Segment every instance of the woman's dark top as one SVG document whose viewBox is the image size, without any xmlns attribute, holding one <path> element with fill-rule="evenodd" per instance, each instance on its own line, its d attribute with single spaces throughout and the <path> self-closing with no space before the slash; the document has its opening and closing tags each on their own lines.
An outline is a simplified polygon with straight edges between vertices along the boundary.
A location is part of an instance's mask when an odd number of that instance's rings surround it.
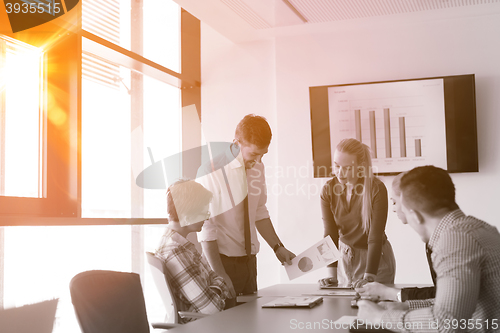
<svg viewBox="0 0 500 333">
<path fill-rule="evenodd" d="M 381 253 L 382 247 L 386 240 L 385 229 L 387 219 L 388 207 L 388 199 L 387 190 L 383 182 L 377 178 L 373 178 L 372 191 L 372 213 L 369 231 L 365 233 L 362 226 L 362 202 L 363 184 L 364 178 L 359 178 L 357 183 L 354 187 L 351 197 L 350 204 L 347 203 L 346 196 L 346 192 L 344 186 L 334 177 L 325 184 L 322 190 L 321 196 L 321 208 L 325 232 L 325 236 L 330 235 L 337 247 L 339 238 L 345 244 L 355 248 L 368 249 L 367 268 L 366 266 L 365 273 L 377 274 Z M 337 262 L 329 266 L 336 267 Z"/>
</svg>

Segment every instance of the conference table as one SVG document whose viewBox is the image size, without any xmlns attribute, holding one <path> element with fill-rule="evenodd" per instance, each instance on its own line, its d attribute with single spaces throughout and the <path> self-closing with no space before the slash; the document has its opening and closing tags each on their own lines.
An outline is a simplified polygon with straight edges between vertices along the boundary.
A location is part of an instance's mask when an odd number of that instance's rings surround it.
<svg viewBox="0 0 500 333">
<path fill-rule="evenodd" d="M 248 302 L 256 299 L 262 297 L 267 297 L 271 296 L 275 297 L 294 296 L 308 295 L 317 294 L 327 296 L 332 296 L 334 295 L 326 295 L 335 290 L 335 289 L 330 290 L 326 289 L 321 290 L 317 284 L 279 284 L 258 290 L 257 293 L 250 295 L 238 296 L 237 299 L 238 302 Z M 385 284 L 388 286 L 397 288 L 414 287 L 429 287 L 433 285 L 428 284 Z M 347 296 L 333 296 L 335 297 L 345 297 Z"/>
<path fill-rule="evenodd" d="M 213 333 L 260 333 L 275 332 L 279 333 L 286 332 L 320 332 L 331 331 L 340 333 L 349 332 L 349 321 L 337 321 L 342 318 L 349 319 L 344 316 L 356 316 L 358 311 L 350 306 L 353 295 L 345 296 L 331 295 L 335 290 L 320 289 L 318 284 L 278 284 L 257 291 L 255 295 L 238 296 L 237 301 L 245 303 L 219 313 L 168 330 L 169 333 L 190 333 L 194 332 Z M 281 297 L 292 296 L 313 296 L 316 295 L 323 295 L 323 302 L 312 308 L 262 308 L 262 305 Z M 391 286 L 402 288 L 411 286 L 424 287 L 431 286 L 426 284 L 418 285 L 396 284 Z M 376 332 L 390 332 L 385 330 L 380 330 Z"/>
<path fill-rule="evenodd" d="M 329 290 L 320 290 L 317 284 L 280 284 L 259 290 L 255 295 L 239 297 L 237 301 L 248 301 L 245 303 L 224 311 L 186 324 L 167 331 L 172 333 L 189 332 L 217 333 L 232 332 L 250 333 L 271 332 L 323 331 L 349 332 L 349 325 L 334 322 L 344 316 L 356 316 L 358 310 L 351 307 L 352 296 L 328 296 Z M 279 297 L 292 296 L 301 296 L 305 294 L 325 294 L 323 302 L 312 308 L 262 308 L 263 305 Z"/>
</svg>

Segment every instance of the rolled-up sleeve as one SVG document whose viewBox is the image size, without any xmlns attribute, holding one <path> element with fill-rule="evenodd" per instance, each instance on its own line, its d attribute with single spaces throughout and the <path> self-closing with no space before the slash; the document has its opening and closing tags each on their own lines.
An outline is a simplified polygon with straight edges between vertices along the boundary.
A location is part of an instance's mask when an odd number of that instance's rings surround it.
<svg viewBox="0 0 500 333">
<path fill-rule="evenodd" d="M 179 295 L 182 300 L 188 305 L 190 310 L 206 314 L 213 314 L 223 310 L 225 306 L 225 300 L 210 288 L 210 282 L 203 274 L 207 271 L 206 267 L 203 268 L 197 267 L 196 263 L 188 253 L 181 248 L 175 248 L 167 257 L 163 257 L 162 259 L 171 277 L 171 282 L 174 289 Z M 203 265 L 203 263 L 198 264 Z"/>
<path fill-rule="evenodd" d="M 224 299 L 231 298 L 228 286 L 227 285 L 222 277 L 218 275 L 213 271 L 211 271 L 210 274 L 211 283 L 211 287 L 218 288 L 221 290 L 221 295 Z"/>
<path fill-rule="evenodd" d="M 217 240 L 217 226 L 215 222 L 211 219 L 210 219 L 206 221 L 205 222 L 200 232 L 198 232 L 198 240 L 199 242 L 206 241 L 213 241 Z"/>
</svg>

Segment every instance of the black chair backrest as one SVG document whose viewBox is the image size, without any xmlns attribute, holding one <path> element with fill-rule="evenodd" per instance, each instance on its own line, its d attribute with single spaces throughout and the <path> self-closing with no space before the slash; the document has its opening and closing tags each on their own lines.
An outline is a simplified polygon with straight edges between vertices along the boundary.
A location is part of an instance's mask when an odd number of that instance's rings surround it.
<svg viewBox="0 0 500 333">
<path fill-rule="evenodd" d="M 161 259 L 157 257 L 151 252 L 146 252 L 147 260 L 150 266 L 153 279 L 164 304 L 167 314 L 164 322 L 171 323 L 180 323 L 180 318 L 178 312 L 177 300 L 174 294 L 171 286 L 168 280 L 166 272 L 166 268 Z"/>
<path fill-rule="evenodd" d="M 134 273 L 100 270 L 93 270 L 77 274 L 70 282 L 70 292 L 76 315 L 83 333 L 150 333 L 143 292 L 139 275 Z"/>
</svg>

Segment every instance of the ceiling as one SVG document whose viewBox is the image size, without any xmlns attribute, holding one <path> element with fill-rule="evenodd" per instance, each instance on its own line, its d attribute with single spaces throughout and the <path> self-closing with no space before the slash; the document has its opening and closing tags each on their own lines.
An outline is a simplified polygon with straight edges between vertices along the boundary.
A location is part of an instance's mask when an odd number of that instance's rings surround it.
<svg viewBox="0 0 500 333">
<path fill-rule="evenodd" d="M 376 1 L 370 0 L 258 0 L 219 0 L 233 11 L 255 29 L 264 29 L 281 26 L 317 23 L 337 21 L 379 16 L 426 11 L 484 4 L 499 1 L 483 0 L 381 0 Z"/>
<path fill-rule="evenodd" d="M 381 20 L 393 17 L 416 14 L 442 15 L 455 11 L 472 13 L 482 6 L 482 9 L 500 5 L 500 0 L 174 0 L 201 20 L 214 28 L 227 37 L 235 41 L 249 39 L 264 38 L 275 35 L 276 31 L 307 29 L 313 25 L 335 23 L 374 18 Z"/>
</svg>

